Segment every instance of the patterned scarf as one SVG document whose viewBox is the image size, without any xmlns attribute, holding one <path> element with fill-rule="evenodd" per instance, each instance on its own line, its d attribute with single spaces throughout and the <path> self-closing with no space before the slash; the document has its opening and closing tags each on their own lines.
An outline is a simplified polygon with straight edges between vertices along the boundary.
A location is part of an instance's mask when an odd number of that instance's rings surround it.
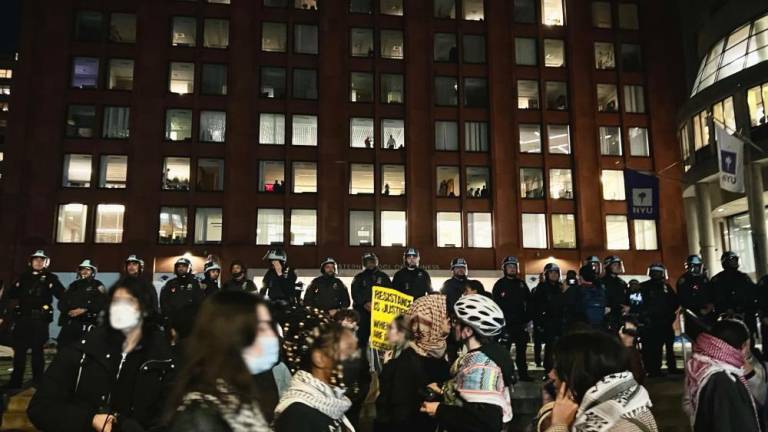
<svg viewBox="0 0 768 432">
<path fill-rule="evenodd" d="M 576 415 L 572 430 L 579 432 L 603 432 L 610 431 L 613 426 L 621 420 L 627 420 L 634 423 L 643 423 L 651 430 L 656 430 L 655 422 L 648 425 L 646 419 L 652 405 L 647 391 L 635 381 L 631 372 L 627 371 L 608 375 L 599 381 L 585 393 Z"/>
<path fill-rule="evenodd" d="M 446 341 L 450 328 L 447 312 L 446 300 L 446 296 L 442 294 L 431 294 L 416 299 L 412 304 L 407 314 L 410 319 L 414 338 L 409 344 L 419 355 L 436 358 L 442 358 L 445 353 L 447 345 Z"/>
<path fill-rule="evenodd" d="M 335 421 L 338 430 L 343 430 L 342 425 L 350 432 L 354 432 L 354 428 L 345 416 L 345 412 L 351 407 L 352 403 L 344 394 L 344 390 L 321 381 L 306 371 L 300 370 L 294 376 L 290 386 L 282 396 L 275 410 L 275 419 L 292 404 L 299 403 L 306 405 L 322 413 Z"/>
<path fill-rule="evenodd" d="M 219 384 L 219 389 L 224 396 L 220 398 L 213 395 L 199 392 L 190 392 L 185 395 L 182 402 L 177 411 L 180 412 L 185 410 L 194 404 L 200 404 L 213 407 L 221 416 L 233 432 L 249 432 L 254 431 L 267 432 L 272 430 L 263 416 L 257 404 L 253 403 L 249 404 L 240 404 L 239 398 L 234 394 L 230 393 L 225 383 L 222 380 Z"/>
<path fill-rule="evenodd" d="M 446 384 L 446 400 L 458 404 L 458 398 L 469 403 L 484 403 L 499 406 L 502 410 L 504 423 L 511 421 L 513 416 L 510 394 L 505 385 L 501 368 L 482 351 L 472 351 L 459 357 L 451 368 L 451 372 L 454 378 Z"/>
</svg>

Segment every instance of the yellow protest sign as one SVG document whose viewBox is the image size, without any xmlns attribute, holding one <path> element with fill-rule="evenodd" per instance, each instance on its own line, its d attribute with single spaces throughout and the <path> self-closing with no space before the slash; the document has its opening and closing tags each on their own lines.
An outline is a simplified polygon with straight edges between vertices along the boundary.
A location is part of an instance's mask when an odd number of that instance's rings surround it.
<svg viewBox="0 0 768 432">
<path fill-rule="evenodd" d="M 370 344 L 371 347 L 378 350 L 386 350 L 390 348 L 387 339 L 387 333 L 391 323 L 398 315 L 406 313 L 413 301 L 413 297 L 402 293 L 394 289 L 377 286 L 373 286 L 373 293 Z"/>
</svg>

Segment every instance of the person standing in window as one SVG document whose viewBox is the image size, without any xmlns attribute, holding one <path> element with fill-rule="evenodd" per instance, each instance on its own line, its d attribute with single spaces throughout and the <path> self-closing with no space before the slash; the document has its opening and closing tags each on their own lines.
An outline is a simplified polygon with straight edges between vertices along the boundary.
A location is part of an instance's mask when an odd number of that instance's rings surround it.
<svg viewBox="0 0 768 432">
<path fill-rule="evenodd" d="M 327 257 L 321 264 L 320 269 L 322 274 L 311 282 L 305 294 L 304 303 L 307 306 L 316 308 L 325 312 L 333 316 L 338 310 L 348 308 L 351 303 L 349 291 L 342 281 L 336 277 L 337 265 L 336 261 L 332 257 Z"/>
<path fill-rule="evenodd" d="M 87 258 L 78 267 L 77 278 L 62 295 L 58 304 L 58 308 L 60 312 L 59 324 L 62 328 L 57 339 L 58 349 L 80 341 L 92 326 L 96 326 L 98 316 L 104 309 L 107 303 L 106 290 L 102 282 L 95 278 L 97 270 L 96 266 Z"/>
</svg>

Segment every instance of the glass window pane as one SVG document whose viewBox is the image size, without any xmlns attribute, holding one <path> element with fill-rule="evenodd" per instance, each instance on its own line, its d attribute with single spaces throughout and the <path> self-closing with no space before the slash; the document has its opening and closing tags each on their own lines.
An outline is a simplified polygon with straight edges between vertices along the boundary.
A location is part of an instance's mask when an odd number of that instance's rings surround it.
<svg viewBox="0 0 768 432">
<path fill-rule="evenodd" d="M 462 247 L 462 241 L 461 212 L 438 212 L 436 217 L 437 221 L 437 247 Z"/>
<path fill-rule="evenodd" d="M 448 77 L 438 76 L 434 78 L 435 104 L 439 106 L 458 106 L 458 83 L 456 77 Z"/>
<path fill-rule="evenodd" d="M 202 64 L 201 89 L 201 94 L 206 95 L 227 95 L 227 65 L 217 64 Z"/>
<path fill-rule="evenodd" d="M 473 213 L 471 212 L 467 214 L 467 246 L 474 248 L 490 248 L 493 246 L 492 223 L 491 213 Z"/>
<path fill-rule="evenodd" d="M 525 199 L 541 199 L 545 198 L 544 179 L 543 170 L 540 168 L 520 168 L 520 177 L 521 197 Z"/>
<path fill-rule="evenodd" d="M 548 243 L 547 238 L 546 215 L 544 214 L 532 213 L 522 213 L 523 248 L 542 249 L 546 249 Z"/>
<path fill-rule="evenodd" d="M 605 156 L 621 156 L 623 153 L 620 127 L 616 126 L 601 126 L 599 129 L 599 133 L 601 150 L 601 154 Z"/>
<path fill-rule="evenodd" d="M 471 152 L 488 152 L 488 122 L 465 122 L 464 130 L 465 134 L 464 138 L 465 146 L 465 150 Z"/>
<path fill-rule="evenodd" d="M 442 151 L 458 151 L 458 123 L 451 121 L 435 121 L 435 149 Z"/>
<path fill-rule="evenodd" d="M 610 2 L 606 1 L 592 1 L 592 22 L 594 27 L 608 29 L 612 27 L 612 22 L 611 7 Z"/>
<path fill-rule="evenodd" d="M 374 211 L 350 211 L 349 216 L 349 242 L 350 246 L 370 246 L 374 245 Z"/>
<path fill-rule="evenodd" d="M 350 0 L 350 13 L 373 14 L 373 0 Z"/>
<path fill-rule="evenodd" d="M 87 154 L 68 154 L 64 156 L 63 182 L 62 183 L 63 187 L 82 188 L 87 188 L 91 186 L 92 170 L 92 156 Z"/>
<path fill-rule="evenodd" d="M 187 209 L 182 207 L 161 207 L 158 237 L 159 244 L 185 244 L 187 241 L 187 236 L 188 222 Z"/>
<path fill-rule="evenodd" d="M 174 157 L 166 157 L 164 161 L 162 190 L 187 191 L 190 189 L 190 158 Z"/>
<path fill-rule="evenodd" d="M 261 97 L 283 99 L 286 95 L 286 71 L 284 68 L 268 67 L 261 67 Z"/>
<path fill-rule="evenodd" d="M 757 87 L 750 88 L 747 93 L 747 100 L 750 114 L 751 126 L 753 127 L 765 124 L 768 120 L 766 112 L 766 102 L 761 86 L 755 86 Z M 768 88 L 768 84 L 764 87 Z"/>
<path fill-rule="evenodd" d="M 350 147 L 357 148 L 365 148 L 370 149 L 374 147 L 374 120 L 371 118 L 350 118 Z"/>
<path fill-rule="evenodd" d="M 456 197 L 460 196 L 460 190 L 459 167 L 453 166 L 436 166 L 437 190 L 437 197 Z"/>
<path fill-rule="evenodd" d="M 350 39 L 351 57 L 373 57 L 374 53 L 373 30 L 369 28 L 352 28 L 350 31 Z"/>
<path fill-rule="evenodd" d="M 613 43 L 605 42 L 595 42 L 594 46 L 595 68 L 599 70 L 610 70 L 615 69 L 616 64 L 615 59 L 615 51 Z"/>
<path fill-rule="evenodd" d="M 259 144 L 270 145 L 285 145 L 285 114 L 264 113 L 260 113 L 259 140 Z"/>
<path fill-rule="evenodd" d="M 224 159 L 216 159 L 202 158 L 198 160 L 197 175 L 196 181 L 197 183 L 197 191 L 224 191 Z"/>
<path fill-rule="evenodd" d="M 210 244 L 221 243 L 222 239 L 223 221 L 222 208 L 196 208 L 195 227 L 195 244 Z"/>
<path fill-rule="evenodd" d="M 269 7 L 284 8 L 288 7 L 289 0 L 263 0 L 263 4 L 265 7 Z"/>
<path fill-rule="evenodd" d="M 626 113 L 644 113 L 646 110 L 644 96 L 644 90 L 643 86 L 635 85 L 624 85 L 624 100 Z"/>
<path fill-rule="evenodd" d="M 165 139 L 172 141 L 183 141 L 192 139 L 192 110 L 180 109 L 167 109 L 166 114 Z"/>
<path fill-rule="evenodd" d="M 108 243 L 113 244 L 122 243 L 125 206 L 117 204 L 99 204 L 96 209 L 95 230 L 94 243 Z"/>
<path fill-rule="evenodd" d="M 544 53 L 545 67 L 563 67 L 566 65 L 565 54 L 565 44 L 563 40 L 557 39 L 544 39 Z"/>
<path fill-rule="evenodd" d="M 486 107 L 488 104 L 488 86 L 487 79 L 483 78 L 464 78 L 464 89 L 463 93 L 464 97 L 464 106 L 469 107 Z"/>
<path fill-rule="evenodd" d="M 603 200 L 616 200 L 621 201 L 626 199 L 624 183 L 624 175 L 622 170 L 602 170 L 601 179 L 603 190 Z"/>
<path fill-rule="evenodd" d="M 397 74 L 381 74 L 380 78 L 381 80 L 381 103 L 388 104 L 402 104 L 404 100 L 404 79 L 403 75 Z"/>
<path fill-rule="evenodd" d="M 197 36 L 197 23 L 195 18 L 191 17 L 183 17 L 175 16 L 172 21 L 172 27 L 171 44 L 174 46 L 194 47 L 196 44 Z"/>
<path fill-rule="evenodd" d="M 466 167 L 466 178 L 467 198 L 490 198 L 490 176 L 489 169 L 485 167 Z"/>
<path fill-rule="evenodd" d="M 259 192 L 281 193 L 285 193 L 285 178 L 284 161 L 259 161 Z"/>
<path fill-rule="evenodd" d="M 127 186 L 128 157 L 124 155 L 102 155 L 100 159 L 100 171 L 99 188 L 109 188 L 120 189 L 128 187 Z"/>
<path fill-rule="evenodd" d="M 548 125 L 547 128 L 549 154 L 571 154 L 570 131 L 569 125 Z"/>
<path fill-rule="evenodd" d="M 439 62 L 458 62 L 458 52 L 456 35 L 452 33 L 435 33 L 434 38 L 434 61 Z"/>
<path fill-rule="evenodd" d="M 537 48 L 536 39 L 532 38 L 515 38 L 515 57 L 517 65 L 522 65 L 533 66 L 537 65 Z"/>
<path fill-rule="evenodd" d="M 627 221 L 627 217 L 624 215 L 606 215 L 606 248 L 609 250 L 629 250 L 630 248 L 629 235 Z"/>
<path fill-rule="evenodd" d="M 381 193 L 385 196 L 395 196 L 406 195 L 405 167 L 402 165 L 381 165 Z"/>
<path fill-rule="evenodd" d="M 293 193 L 317 193 L 317 164 L 314 162 L 292 162 L 293 170 L 293 174 L 292 181 Z"/>
<path fill-rule="evenodd" d="M 96 122 L 96 110 L 95 106 L 89 105 L 69 105 L 66 123 L 66 136 L 69 138 L 91 138 L 95 136 Z"/>
<path fill-rule="evenodd" d="M 618 112 L 618 98 L 617 87 L 613 84 L 597 84 L 596 88 L 597 98 L 597 108 L 599 112 Z"/>
<path fill-rule="evenodd" d="M 317 116 L 311 115 L 293 115 L 292 120 L 292 145 L 301 146 L 317 146 L 317 126 L 318 120 Z"/>
<path fill-rule="evenodd" d="M 111 42 L 122 43 L 136 43 L 136 15 L 127 13 L 111 13 L 110 20 L 109 39 Z"/>
<path fill-rule="evenodd" d="M 129 138 L 130 132 L 130 108 L 126 107 L 105 107 L 104 112 L 102 135 L 103 138 L 125 139 Z"/>
<path fill-rule="evenodd" d="M 217 111 L 200 111 L 200 133 L 199 140 L 202 142 L 224 142 L 226 133 L 226 113 Z"/>
<path fill-rule="evenodd" d="M 619 3 L 618 8 L 618 16 L 619 26 L 621 29 L 634 30 L 638 30 L 639 28 L 638 5 L 631 3 Z"/>
<path fill-rule="evenodd" d="M 318 0 L 294 0 L 294 8 L 298 9 L 309 10 L 317 10 L 318 6 Z"/>
<path fill-rule="evenodd" d="M 407 239 L 407 234 L 406 211 L 381 211 L 380 218 L 381 246 L 395 246 L 404 247 Z"/>
<path fill-rule="evenodd" d="M 647 128 L 641 127 L 631 127 L 628 131 L 630 146 L 630 155 L 644 157 L 650 156 L 649 145 L 648 132 Z"/>
<path fill-rule="evenodd" d="M 381 119 L 382 137 L 381 144 L 382 142 L 382 148 L 391 149 L 389 150 L 405 148 L 405 129 L 403 120 L 395 119 Z"/>
<path fill-rule="evenodd" d="M 85 237 L 88 205 L 73 203 L 67 204 L 59 205 L 56 238 L 56 242 L 61 243 L 84 243 Z"/>
<path fill-rule="evenodd" d="M 204 19 L 204 47 L 209 48 L 226 49 L 229 45 L 229 20 L 225 19 Z"/>
<path fill-rule="evenodd" d="M 83 89 L 94 89 L 98 87 L 99 71 L 99 64 L 100 62 L 98 58 L 82 57 L 74 57 L 72 65 L 72 70 L 71 87 Z"/>
<path fill-rule="evenodd" d="M 380 0 L 380 14 L 390 15 L 401 16 L 404 14 L 403 0 Z"/>
<path fill-rule="evenodd" d="M 634 220 L 633 222 L 635 241 L 635 250 L 658 250 L 658 245 L 656 229 L 656 220 Z"/>
<path fill-rule="evenodd" d="M 257 210 L 257 224 L 256 245 L 282 245 L 284 242 L 284 209 L 265 209 L 261 208 Z"/>
<path fill-rule="evenodd" d="M 290 241 L 291 245 L 315 245 L 316 243 L 317 217 L 316 210 L 301 210 L 295 209 L 291 211 L 290 230 Z"/>
<path fill-rule="evenodd" d="M 519 145 L 521 153 L 541 153 L 541 126 L 537 124 L 519 124 Z"/>
<path fill-rule="evenodd" d="M 399 30 L 382 30 L 380 34 L 381 53 L 380 54 L 382 58 L 395 59 L 404 59 L 404 47 L 403 32 Z"/>
<path fill-rule="evenodd" d="M 486 56 L 485 37 L 482 35 L 463 35 L 463 62 L 468 63 L 480 64 L 486 62 Z"/>
<path fill-rule="evenodd" d="M 295 24 L 294 29 L 294 52 L 302 54 L 318 54 L 318 27 L 314 25 Z"/>
<path fill-rule="evenodd" d="M 465 20 L 469 20 L 484 21 L 484 7 L 483 0 L 462 0 L 463 17 Z"/>
<path fill-rule="evenodd" d="M 567 83 L 555 81 L 548 81 L 545 83 L 546 97 L 546 108 L 549 110 L 568 110 L 568 102 Z"/>
<path fill-rule="evenodd" d="M 455 19 L 456 17 L 456 4 L 455 0 L 433 0 L 434 12 L 434 18 Z"/>
<path fill-rule="evenodd" d="M 565 18 L 563 4 L 563 0 L 541 0 L 542 24 L 550 26 L 565 26 Z"/>
<path fill-rule="evenodd" d="M 621 44 L 621 58 L 622 70 L 625 72 L 638 72 L 642 70 L 642 57 L 640 45 L 634 44 Z"/>
<path fill-rule="evenodd" d="M 561 248 L 572 249 L 577 247 L 575 217 L 573 214 L 553 214 L 551 220 L 552 226 L 553 248 Z"/>
<path fill-rule="evenodd" d="M 518 109 L 539 109 L 539 92 L 538 81 L 530 80 L 517 80 L 517 87 Z"/>
<path fill-rule="evenodd" d="M 374 165 L 370 164 L 350 164 L 350 172 L 349 193 L 350 195 L 363 194 L 372 194 L 375 192 L 374 173 Z"/>
<path fill-rule="evenodd" d="M 550 169 L 549 183 L 550 195 L 551 199 L 573 199 L 574 197 L 573 191 L 572 174 L 571 169 Z"/>
<path fill-rule="evenodd" d="M 314 100 L 318 98 L 317 71 L 313 69 L 293 69 L 293 97 L 297 99 L 303 99 Z"/>
<path fill-rule="evenodd" d="M 74 33 L 74 39 L 78 41 L 87 42 L 97 42 L 102 40 L 104 32 L 104 20 L 102 12 L 92 11 L 78 11 L 75 18 Z"/>
<path fill-rule="evenodd" d="M 109 64 L 107 88 L 111 90 L 132 90 L 133 86 L 134 68 L 134 61 L 126 59 L 110 59 Z"/>
<path fill-rule="evenodd" d="M 536 22 L 536 8 L 534 0 L 514 0 L 513 4 L 514 10 L 514 21 L 518 23 L 523 23 L 532 24 Z"/>
<path fill-rule="evenodd" d="M 195 67 L 194 63 L 171 62 L 169 76 L 169 92 L 177 94 L 189 94 L 194 92 Z"/>
<path fill-rule="evenodd" d="M 355 102 L 362 102 L 369 103 L 373 102 L 374 93 L 373 84 L 373 74 L 360 72 L 351 72 L 350 89 L 350 101 Z"/>
<path fill-rule="evenodd" d="M 262 51 L 273 52 L 287 52 L 287 27 L 286 23 L 262 22 L 262 36 L 261 47 Z"/>
</svg>

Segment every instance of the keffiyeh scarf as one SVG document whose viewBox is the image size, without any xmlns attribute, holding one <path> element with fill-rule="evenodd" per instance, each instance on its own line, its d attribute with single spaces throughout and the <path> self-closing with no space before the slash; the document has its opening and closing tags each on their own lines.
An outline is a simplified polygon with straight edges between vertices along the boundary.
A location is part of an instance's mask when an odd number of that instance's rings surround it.
<svg viewBox="0 0 768 432">
<path fill-rule="evenodd" d="M 182 412 L 194 404 L 201 404 L 215 408 L 233 432 L 272 431 L 262 414 L 257 404 L 253 403 L 249 404 L 241 404 L 237 396 L 228 391 L 227 386 L 223 383 L 219 383 L 219 389 L 224 396 L 220 397 L 209 394 L 198 392 L 190 392 L 185 395 L 177 411 Z"/>
<path fill-rule="evenodd" d="M 275 419 L 292 404 L 299 403 L 306 405 L 343 424 L 347 430 L 354 432 L 354 428 L 345 416 L 345 412 L 352 406 L 351 400 L 344 395 L 344 390 L 325 383 L 316 378 L 308 372 L 300 370 L 294 376 L 289 387 L 282 396 L 275 410 Z"/>
<path fill-rule="evenodd" d="M 416 299 L 412 304 L 407 314 L 410 319 L 414 338 L 410 345 L 418 355 L 436 358 L 443 358 L 447 346 L 446 341 L 450 328 L 447 312 L 446 296 L 441 294 L 431 294 Z"/>
<path fill-rule="evenodd" d="M 511 421 L 513 416 L 510 395 L 505 385 L 501 368 L 482 351 L 472 351 L 458 358 L 452 367 L 451 373 L 455 377 L 446 384 L 446 401 L 458 404 L 459 400 L 454 396 L 459 396 L 461 400 L 471 403 L 484 403 L 499 406 L 502 410 L 504 423 Z"/>
<path fill-rule="evenodd" d="M 610 430 L 612 426 L 621 420 L 627 420 L 632 421 L 643 417 L 650 409 L 652 405 L 647 391 L 635 381 L 631 372 L 627 371 L 609 375 L 599 381 L 585 393 L 576 415 L 572 430 L 580 432 L 605 432 Z"/>
</svg>

